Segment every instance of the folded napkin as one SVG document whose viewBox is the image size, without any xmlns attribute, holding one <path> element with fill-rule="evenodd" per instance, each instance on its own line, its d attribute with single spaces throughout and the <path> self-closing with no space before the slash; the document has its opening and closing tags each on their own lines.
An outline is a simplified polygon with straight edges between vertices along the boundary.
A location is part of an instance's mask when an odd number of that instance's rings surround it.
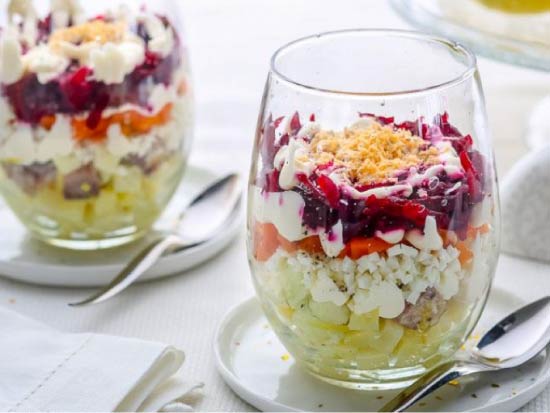
<svg viewBox="0 0 550 413">
<path fill-rule="evenodd" d="M 550 262 L 550 145 L 530 152 L 517 163 L 506 176 L 501 185 L 502 232 L 502 247 L 503 251 L 528 258 Z"/>
<path fill-rule="evenodd" d="M 193 391 L 202 385 L 187 385 L 176 374 L 185 358 L 182 352 L 166 345 L 134 339 L 92 334 L 67 334 L 52 329 L 42 324 L 0 307 L 0 411 L 161 411 L 191 411 L 188 401 L 193 395 Z"/>
</svg>

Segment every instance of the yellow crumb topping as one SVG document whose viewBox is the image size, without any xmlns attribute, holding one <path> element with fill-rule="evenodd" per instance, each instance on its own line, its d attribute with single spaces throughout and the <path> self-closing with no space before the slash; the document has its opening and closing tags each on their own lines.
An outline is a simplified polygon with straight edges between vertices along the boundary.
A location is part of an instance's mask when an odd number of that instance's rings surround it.
<svg viewBox="0 0 550 413">
<path fill-rule="evenodd" d="M 342 132 L 326 131 L 318 132 L 311 141 L 311 155 L 316 164 L 323 165 L 331 162 L 338 167 L 343 167 L 345 175 L 354 183 L 363 184 L 383 181 L 395 176 L 397 172 L 422 164 L 429 165 L 439 163 L 438 150 L 432 146 L 428 146 L 427 142 L 420 137 L 412 134 L 406 130 L 395 130 L 390 126 L 384 126 L 374 122 L 367 126 L 348 128 Z"/>
<path fill-rule="evenodd" d="M 102 44 L 109 42 L 117 43 L 122 41 L 126 28 L 125 23 L 121 22 L 112 23 L 99 20 L 95 20 L 78 25 L 55 30 L 50 37 L 49 45 L 54 48 L 59 46 L 62 42 L 66 42 L 78 45 L 83 43 L 96 42 Z"/>
</svg>

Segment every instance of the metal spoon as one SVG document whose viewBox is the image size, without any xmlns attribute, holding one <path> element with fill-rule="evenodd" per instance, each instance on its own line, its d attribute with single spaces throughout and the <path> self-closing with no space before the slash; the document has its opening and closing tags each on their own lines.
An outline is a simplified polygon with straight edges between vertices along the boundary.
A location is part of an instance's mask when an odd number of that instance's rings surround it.
<svg viewBox="0 0 550 413">
<path fill-rule="evenodd" d="M 540 353 L 550 343 L 550 297 L 545 297 L 518 310 L 502 320 L 485 334 L 468 357 L 451 361 L 443 364 L 428 372 L 380 409 L 379 412 L 402 412 L 410 407 L 445 384 L 460 377 L 466 376 L 481 372 L 513 368 L 527 362 Z"/>
<path fill-rule="evenodd" d="M 230 174 L 207 187 L 186 206 L 177 219 L 171 231 L 164 234 L 152 242 L 132 259 L 124 269 L 106 286 L 88 298 L 79 302 L 68 304 L 72 306 L 81 306 L 103 302 L 124 290 L 155 264 L 161 256 L 168 252 L 178 252 L 201 244 L 209 240 L 214 236 L 238 214 L 241 192 L 238 174 Z"/>
</svg>

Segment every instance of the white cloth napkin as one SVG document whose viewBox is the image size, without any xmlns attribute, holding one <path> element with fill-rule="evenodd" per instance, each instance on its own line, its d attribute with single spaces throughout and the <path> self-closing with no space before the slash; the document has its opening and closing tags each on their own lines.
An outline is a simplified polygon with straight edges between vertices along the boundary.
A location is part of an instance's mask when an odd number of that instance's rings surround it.
<svg viewBox="0 0 550 413">
<path fill-rule="evenodd" d="M 532 151 L 515 164 L 503 181 L 501 187 L 502 229 L 502 249 L 506 252 L 527 258 L 550 262 L 550 145 Z"/>
<path fill-rule="evenodd" d="M 192 411 L 188 403 L 193 396 L 193 391 L 202 385 L 187 385 L 176 373 L 183 363 L 184 357 L 182 352 L 167 345 L 134 339 L 92 334 L 68 334 L 57 331 L 42 324 L 0 307 L 0 411 L 105 411 Z"/>
</svg>

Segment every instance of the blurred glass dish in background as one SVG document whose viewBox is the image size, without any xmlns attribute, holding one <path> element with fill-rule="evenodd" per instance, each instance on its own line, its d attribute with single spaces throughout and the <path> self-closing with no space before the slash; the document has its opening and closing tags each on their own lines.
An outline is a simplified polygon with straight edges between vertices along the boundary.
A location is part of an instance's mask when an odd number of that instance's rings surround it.
<svg viewBox="0 0 550 413">
<path fill-rule="evenodd" d="M 434 32 L 464 43 L 478 53 L 514 64 L 550 71 L 550 1 L 474 0 L 392 0 L 396 9 L 404 18 L 428 32 Z"/>
<path fill-rule="evenodd" d="M 478 53 L 487 57 L 517 65 L 539 70 L 550 71 L 550 0 L 391 0 L 394 7 L 403 18 L 426 32 L 445 36 L 466 45 Z M 550 95 L 537 105 L 530 118 L 525 139 L 530 147 L 540 147 L 550 143 L 550 122 L 547 114 L 550 113 Z"/>
<path fill-rule="evenodd" d="M 179 21 L 171 1 L 95 1 L 57 0 L 47 1 L 12 0 L 7 2 L 0 41 L 0 190 L 8 204 L 33 235 L 51 244 L 74 249 L 106 248 L 130 242 L 146 233 L 166 206 L 182 177 L 192 137 L 192 105 L 188 58 Z"/>
</svg>

